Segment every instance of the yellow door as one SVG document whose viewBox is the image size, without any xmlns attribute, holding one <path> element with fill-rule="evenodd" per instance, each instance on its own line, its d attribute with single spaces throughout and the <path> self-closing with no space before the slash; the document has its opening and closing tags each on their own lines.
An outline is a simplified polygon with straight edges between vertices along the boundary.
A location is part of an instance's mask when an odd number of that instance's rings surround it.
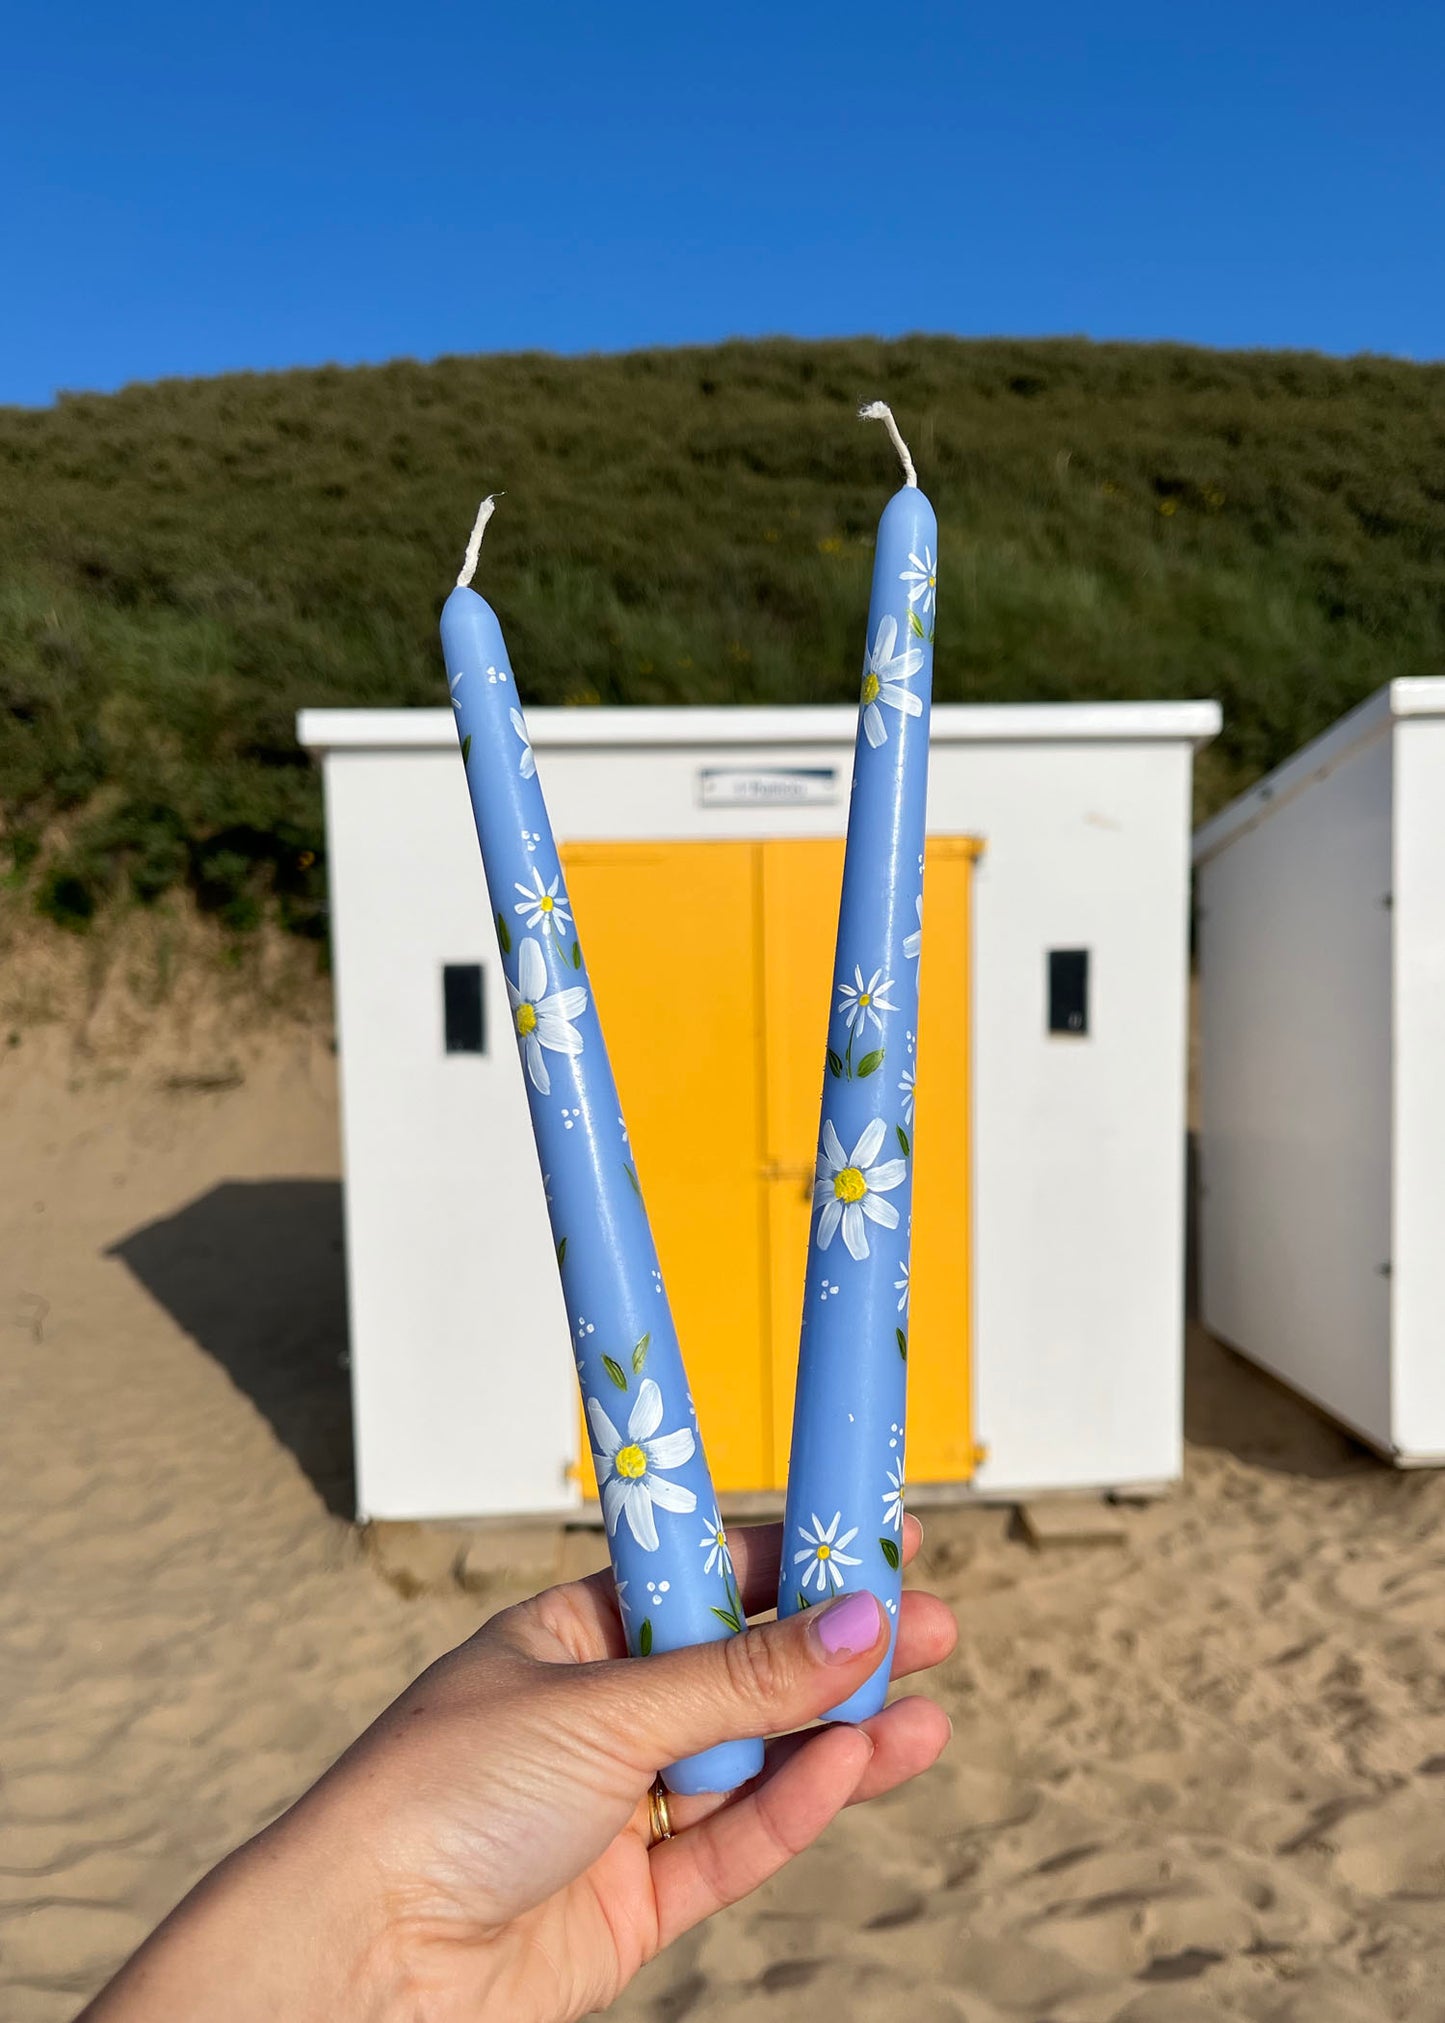
<svg viewBox="0 0 1445 2023">
<path fill-rule="evenodd" d="M 843 846 L 840 839 L 574 845 L 563 851 L 565 871 L 716 1483 L 721 1492 L 780 1490 L 785 1481 Z M 911 1481 L 962 1482 L 974 1468 L 969 1389 L 969 896 L 976 844 L 968 838 L 930 838 L 927 858 L 928 925 L 920 1035 L 887 1069 L 897 1082 L 921 1054 L 926 1080 L 916 1136 L 912 1292 L 909 1327 Z M 584 1440 L 584 1482 L 595 1494 Z"/>
</svg>

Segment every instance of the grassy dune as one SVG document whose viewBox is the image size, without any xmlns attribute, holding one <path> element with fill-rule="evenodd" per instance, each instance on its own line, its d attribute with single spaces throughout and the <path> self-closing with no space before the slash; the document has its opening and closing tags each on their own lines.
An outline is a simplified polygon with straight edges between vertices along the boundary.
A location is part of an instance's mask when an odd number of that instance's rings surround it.
<svg viewBox="0 0 1445 2023">
<path fill-rule="evenodd" d="M 842 700 L 856 693 L 873 526 L 893 476 L 884 435 L 851 419 L 860 399 L 885 395 L 896 407 L 940 516 L 943 596 L 936 679 L 941 700 L 1218 696 L 1226 734 L 1200 774 L 1205 805 L 1215 804 L 1388 678 L 1445 668 L 1445 367 L 1153 346 L 918 340 L 754 343 L 569 361 L 535 354 L 165 383 L 0 414 L 0 857 L 14 892 L 62 925 L 83 928 L 100 910 L 185 891 L 239 934 L 273 915 L 300 934 L 325 933 L 319 784 L 293 739 L 300 704 L 433 704 L 445 699 L 434 626 L 481 490 L 507 491 L 487 538 L 482 583 L 503 616 L 526 699 L 536 704 Z"/>
</svg>

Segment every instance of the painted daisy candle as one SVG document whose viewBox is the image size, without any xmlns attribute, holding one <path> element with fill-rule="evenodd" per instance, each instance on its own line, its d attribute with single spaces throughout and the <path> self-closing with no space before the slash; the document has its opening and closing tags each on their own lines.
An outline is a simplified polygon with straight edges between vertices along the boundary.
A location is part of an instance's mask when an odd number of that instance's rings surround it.
<svg viewBox="0 0 1445 2023">
<path fill-rule="evenodd" d="M 917 1033 L 930 694 L 936 587 L 937 522 L 889 410 L 880 403 L 861 410 L 865 418 L 884 420 L 903 463 L 907 482 L 886 505 L 878 529 L 841 897 L 787 1494 L 779 1608 L 783 1616 L 852 1588 L 876 1593 L 894 1623 L 888 1662 L 829 1718 L 858 1721 L 880 1710 L 885 1698 L 900 1596 L 912 1166 L 913 1081 L 905 1037 Z"/>
<path fill-rule="evenodd" d="M 490 606 L 469 587 L 492 500 L 479 512 L 462 573 L 443 610 L 440 634 L 549 1211 L 624 1627 L 634 1656 L 722 1638 L 743 1627 L 742 1608 L 583 956 L 500 626 Z M 761 1742 L 723 1745 L 664 1771 L 669 1788 L 682 1794 L 732 1790 L 762 1769 Z"/>
</svg>

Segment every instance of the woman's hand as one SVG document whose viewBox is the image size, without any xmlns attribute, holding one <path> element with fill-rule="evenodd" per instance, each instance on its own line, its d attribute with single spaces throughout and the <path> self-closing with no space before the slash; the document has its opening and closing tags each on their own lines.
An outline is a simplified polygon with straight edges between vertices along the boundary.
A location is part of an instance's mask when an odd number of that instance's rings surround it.
<svg viewBox="0 0 1445 2023">
<path fill-rule="evenodd" d="M 90 2023 L 269 2018 L 421 2023 L 560 2023 L 606 2006 L 649 1958 L 704 1917 L 749 1893 L 810 1844 L 845 1805 L 886 1792 L 933 1764 L 951 1733 L 946 1716 L 926 1699 L 902 1698 L 862 1725 L 792 1733 L 852 1693 L 878 1664 L 887 1638 L 883 1610 L 869 1594 L 850 1596 L 715 1645 L 628 1660 L 609 1573 L 550 1590 L 499 1615 L 419 1678 L 294 1808 L 205 1879 L 86 2014 Z M 733 1796 L 669 1799 L 673 1838 L 650 1847 L 647 1794 L 661 1766 L 729 1739 L 774 1735 L 762 1776 Z M 897 1677 L 939 1663 L 956 1641 L 952 1614 L 934 1596 L 904 1594 L 893 1670 Z M 772 1526 L 733 1534 L 740 1591 L 748 1611 L 769 1607 L 777 1588 L 780 1530 Z M 906 1518 L 902 1556 L 912 1559 L 922 1532 Z"/>
</svg>

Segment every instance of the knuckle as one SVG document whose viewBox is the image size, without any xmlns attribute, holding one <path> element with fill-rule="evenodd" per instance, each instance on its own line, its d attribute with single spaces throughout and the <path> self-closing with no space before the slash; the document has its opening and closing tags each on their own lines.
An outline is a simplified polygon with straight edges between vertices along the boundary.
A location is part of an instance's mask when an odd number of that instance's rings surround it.
<svg viewBox="0 0 1445 2023">
<path fill-rule="evenodd" d="M 776 1699 L 786 1684 L 786 1668 L 772 1638 L 762 1631 L 752 1631 L 729 1638 L 722 1648 L 730 1683 L 739 1697 L 756 1704 L 766 1704 Z"/>
</svg>

